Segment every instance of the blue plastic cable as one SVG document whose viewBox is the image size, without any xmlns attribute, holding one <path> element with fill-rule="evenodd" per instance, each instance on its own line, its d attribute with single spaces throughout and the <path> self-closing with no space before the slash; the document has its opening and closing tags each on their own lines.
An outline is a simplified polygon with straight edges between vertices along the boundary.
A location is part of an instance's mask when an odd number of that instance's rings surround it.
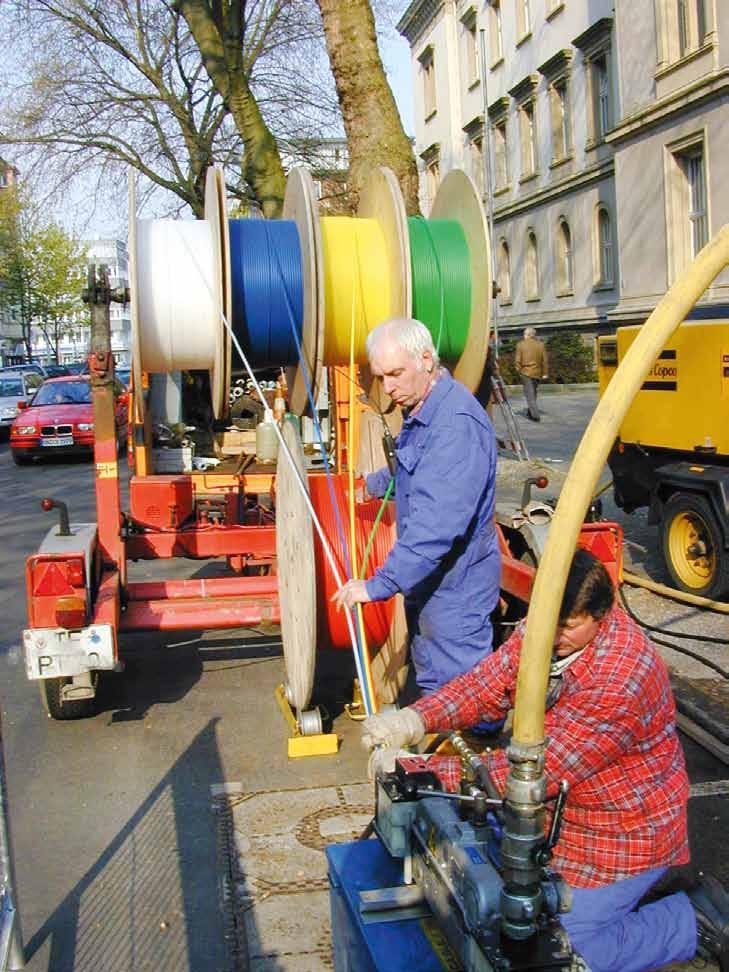
<svg viewBox="0 0 729 972">
<path fill-rule="evenodd" d="M 243 219 L 229 221 L 232 304 L 231 324 L 234 334 L 253 362 L 258 366 L 294 365 L 299 359 L 297 347 L 300 343 L 303 317 L 303 288 L 301 250 L 298 229 L 293 221 Z"/>
</svg>

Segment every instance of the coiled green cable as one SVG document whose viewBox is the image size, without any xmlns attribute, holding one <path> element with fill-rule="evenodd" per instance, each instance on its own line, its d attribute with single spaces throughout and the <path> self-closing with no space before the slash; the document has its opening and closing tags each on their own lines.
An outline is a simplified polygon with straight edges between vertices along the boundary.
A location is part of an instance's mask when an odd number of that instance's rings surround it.
<svg viewBox="0 0 729 972">
<path fill-rule="evenodd" d="M 439 355 L 446 362 L 457 362 L 464 350 L 469 332 L 471 312 L 471 289 L 470 256 L 467 242 L 462 226 L 454 220 L 426 220 L 421 217 L 409 217 L 408 222 L 413 288 L 413 316 L 428 327 Z"/>
<path fill-rule="evenodd" d="M 385 510 L 395 484 L 394 478 L 391 478 L 372 527 L 362 559 L 362 565 L 360 573 L 360 579 L 364 579 L 368 561 L 377 528 Z"/>
</svg>

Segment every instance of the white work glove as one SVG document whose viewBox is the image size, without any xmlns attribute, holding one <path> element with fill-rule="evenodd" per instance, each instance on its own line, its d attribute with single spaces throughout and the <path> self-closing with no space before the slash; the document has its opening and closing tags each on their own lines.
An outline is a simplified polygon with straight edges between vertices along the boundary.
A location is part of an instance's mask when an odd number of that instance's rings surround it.
<svg viewBox="0 0 729 972">
<path fill-rule="evenodd" d="M 394 747 L 392 748 L 377 748 L 372 751 L 369 757 L 367 771 L 369 780 L 373 781 L 379 776 L 394 772 L 396 760 L 403 757 L 412 757 L 413 754 L 407 749 Z"/>
<path fill-rule="evenodd" d="M 370 750 L 378 747 L 396 749 L 417 744 L 425 736 L 425 727 L 422 720 L 417 711 L 411 708 L 402 709 L 370 716 L 363 721 L 361 742 L 363 747 Z"/>
</svg>

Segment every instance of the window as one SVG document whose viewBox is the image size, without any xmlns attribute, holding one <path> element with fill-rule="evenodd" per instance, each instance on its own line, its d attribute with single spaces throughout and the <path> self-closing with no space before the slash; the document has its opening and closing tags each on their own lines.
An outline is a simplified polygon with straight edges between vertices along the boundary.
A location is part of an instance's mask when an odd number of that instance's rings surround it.
<svg viewBox="0 0 729 972">
<path fill-rule="evenodd" d="M 612 286 L 614 282 L 612 228 L 609 211 L 603 205 L 597 208 L 596 230 L 597 234 L 597 265 L 598 269 L 597 284 L 603 287 Z"/>
<path fill-rule="evenodd" d="M 531 23 L 530 0 L 516 0 L 517 28 L 517 44 L 528 37 L 531 32 Z"/>
<path fill-rule="evenodd" d="M 569 94 L 567 82 L 562 82 L 552 87 L 553 133 L 553 161 L 560 161 L 566 158 L 570 153 L 571 144 Z"/>
<path fill-rule="evenodd" d="M 526 248 L 525 271 L 525 297 L 527 301 L 534 301 L 539 299 L 539 274 L 538 263 L 537 240 L 534 232 L 531 228 L 527 233 Z"/>
<path fill-rule="evenodd" d="M 507 149 L 507 122 L 505 118 L 503 121 L 493 125 L 494 175 L 496 192 L 508 187 L 509 181 L 508 154 Z"/>
<path fill-rule="evenodd" d="M 594 24 L 574 41 L 574 45 L 582 50 L 587 87 L 588 111 L 588 133 L 587 148 L 589 149 L 602 142 L 613 123 L 611 50 L 612 22 L 611 18 L 603 18 Z"/>
<path fill-rule="evenodd" d="M 488 7 L 489 48 L 491 65 L 492 67 L 501 61 L 503 57 L 503 44 L 502 23 L 501 0 L 490 0 Z"/>
<path fill-rule="evenodd" d="M 557 236 L 557 255 L 558 261 L 557 272 L 558 296 L 572 294 L 574 290 L 573 255 L 571 233 L 567 220 L 563 217 L 559 220 Z"/>
<path fill-rule="evenodd" d="M 537 174 L 538 160 L 538 148 L 536 118 L 536 93 L 539 82 L 539 75 L 533 74 L 527 76 L 508 92 L 515 100 L 518 114 L 521 175 L 519 180 L 524 181 L 531 178 Z"/>
<path fill-rule="evenodd" d="M 708 241 L 705 179 L 703 153 L 701 147 L 684 155 L 681 159 L 681 167 L 686 179 L 688 194 L 688 217 L 691 229 L 692 257 L 695 257 Z"/>
<path fill-rule="evenodd" d="M 551 165 L 557 165 L 571 157 L 572 146 L 570 100 L 570 76 L 573 52 L 570 48 L 559 51 L 537 69 L 547 81 L 551 124 Z"/>
<path fill-rule="evenodd" d="M 476 20 L 476 10 L 471 6 L 461 18 L 461 22 L 464 28 L 465 66 L 467 75 L 466 80 L 468 88 L 478 83 L 479 78 L 477 25 Z"/>
<path fill-rule="evenodd" d="M 609 80 L 606 56 L 601 56 L 594 61 L 592 65 L 593 80 L 595 96 L 595 136 L 600 142 L 611 127 L 610 112 Z"/>
<path fill-rule="evenodd" d="M 482 196 L 484 192 L 484 167 L 483 144 L 483 136 L 479 135 L 472 138 L 469 144 L 471 165 L 471 173 L 474 183 Z"/>
<path fill-rule="evenodd" d="M 536 174 L 537 153 L 536 128 L 534 114 L 534 102 L 528 102 L 521 106 L 519 111 L 520 127 L 521 167 L 521 176 L 523 180 Z"/>
<path fill-rule="evenodd" d="M 511 304 L 511 288 L 510 259 L 509 248 L 506 240 L 502 239 L 499 244 L 497 262 L 497 282 L 500 289 L 499 296 L 499 304 L 504 305 Z"/>
<path fill-rule="evenodd" d="M 687 56 L 707 42 L 707 36 L 710 32 L 708 21 L 710 7 L 705 0 L 656 0 L 656 19 L 658 30 L 658 56 L 659 64 L 670 64 Z"/>
<path fill-rule="evenodd" d="M 435 159 L 426 166 L 426 174 L 428 198 L 430 205 L 434 201 L 440 180 L 439 160 Z"/>
<path fill-rule="evenodd" d="M 669 148 L 667 163 L 667 214 L 670 270 L 672 279 L 676 278 L 706 244 L 709 238 L 709 223 L 705 149 L 703 135 L 697 135 Z"/>
<path fill-rule="evenodd" d="M 421 54 L 419 58 L 423 83 L 423 99 L 425 120 L 428 120 L 436 111 L 436 91 L 435 80 L 434 51 L 432 46 L 428 46 Z"/>
</svg>

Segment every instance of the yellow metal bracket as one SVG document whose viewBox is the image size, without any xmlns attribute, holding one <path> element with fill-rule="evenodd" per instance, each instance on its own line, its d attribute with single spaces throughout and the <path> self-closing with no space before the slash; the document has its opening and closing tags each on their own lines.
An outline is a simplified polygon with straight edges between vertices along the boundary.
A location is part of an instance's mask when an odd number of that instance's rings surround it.
<svg viewBox="0 0 729 972">
<path fill-rule="evenodd" d="M 356 677 L 353 683 L 352 703 L 345 703 L 344 709 L 347 715 L 352 721 L 362 721 L 367 717 L 364 706 L 364 702 L 359 681 Z"/>
<path fill-rule="evenodd" d="M 292 759 L 313 756 L 331 755 L 338 753 L 339 739 L 335 733 L 320 733 L 306 736 L 301 733 L 301 729 L 287 698 L 284 686 L 280 684 L 275 691 L 275 697 L 289 730 L 288 747 L 288 757 Z"/>
</svg>

